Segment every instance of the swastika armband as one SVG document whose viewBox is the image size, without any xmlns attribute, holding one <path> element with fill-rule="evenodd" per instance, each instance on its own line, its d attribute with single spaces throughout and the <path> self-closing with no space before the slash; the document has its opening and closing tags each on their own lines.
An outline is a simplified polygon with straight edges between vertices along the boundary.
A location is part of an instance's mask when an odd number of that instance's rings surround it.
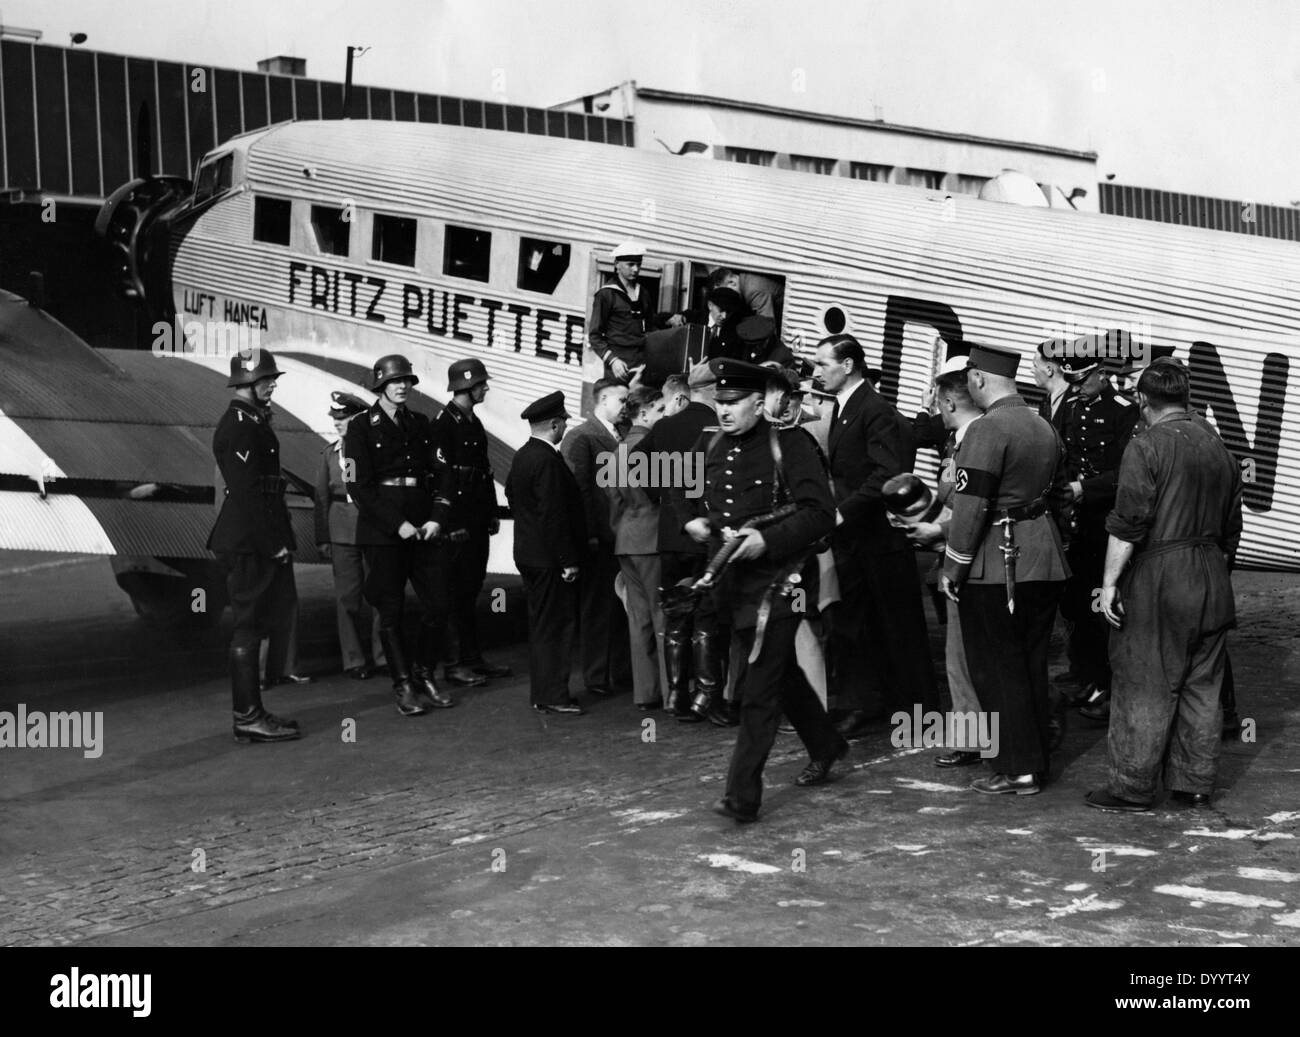
<svg viewBox="0 0 1300 1037">
<path fill-rule="evenodd" d="M 998 488 L 998 479 L 992 473 L 975 468 L 965 467 L 959 467 L 956 472 L 954 483 L 955 492 L 987 499 L 996 496 Z"/>
</svg>

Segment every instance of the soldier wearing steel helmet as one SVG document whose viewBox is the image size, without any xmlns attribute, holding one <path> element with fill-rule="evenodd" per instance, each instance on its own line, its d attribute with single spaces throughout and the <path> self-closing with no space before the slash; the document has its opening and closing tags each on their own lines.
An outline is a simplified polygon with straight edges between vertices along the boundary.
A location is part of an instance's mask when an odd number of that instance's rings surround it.
<svg viewBox="0 0 1300 1037">
<path fill-rule="evenodd" d="M 481 652 L 476 619 L 476 603 L 486 575 L 491 537 L 499 531 L 495 482 L 489 457 L 487 434 L 474 412 L 489 390 L 489 375 L 482 361 L 471 358 L 457 361 L 449 366 L 447 391 L 453 395 L 434 421 L 434 432 L 448 470 L 450 500 L 448 565 L 451 602 L 451 632 L 455 635 L 457 650 L 445 670 L 446 679 L 462 685 L 481 685 L 486 679 L 510 676 L 511 668 L 486 662 Z"/>
<path fill-rule="evenodd" d="M 234 736 L 239 742 L 278 742 L 302 737 L 297 724 L 269 713 L 262 704 L 258 668 L 261 637 L 269 635 L 268 671 L 286 658 L 297 604 L 291 553 L 296 545 L 284 497 L 285 481 L 281 474 L 279 441 L 271 425 L 270 403 L 280 372 L 270 351 L 257 349 L 231 357 L 228 387 L 235 389 L 235 396 L 218 423 L 213 439 L 213 453 L 225 486 L 218 516 L 206 545 L 228 570 L 227 583 L 234 621 L 230 655 Z"/>
<path fill-rule="evenodd" d="M 348 492 L 358 505 L 357 541 L 364 547 L 367 567 L 366 598 L 380 613 L 380 634 L 401 715 L 412 716 L 455 705 L 453 699 L 439 690 L 434 680 L 448 613 L 445 563 L 439 539 L 446 527 L 451 505 L 446 486 L 446 466 L 439 462 L 436 439 L 429 418 L 406 407 L 411 389 L 419 382 L 408 359 L 397 354 L 380 358 L 373 367 L 371 388 L 380 396 L 375 404 L 351 421 L 345 437 L 343 469 Z M 411 582 L 423 609 L 414 654 L 410 651 L 402 628 L 406 582 Z"/>
</svg>

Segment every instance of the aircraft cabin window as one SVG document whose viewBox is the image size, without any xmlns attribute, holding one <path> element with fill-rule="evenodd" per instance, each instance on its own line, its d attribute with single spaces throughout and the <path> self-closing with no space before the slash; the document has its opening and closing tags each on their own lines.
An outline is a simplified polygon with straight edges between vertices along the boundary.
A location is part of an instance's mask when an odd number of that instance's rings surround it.
<svg viewBox="0 0 1300 1037">
<path fill-rule="evenodd" d="M 447 225 L 444 250 L 444 275 L 486 282 L 490 281 L 491 232 Z"/>
<path fill-rule="evenodd" d="M 285 246 L 290 245 L 290 221 L 292 204 L 290 200 L 258 196 L 255 200 L 253 236 L 255 240 Z"/>
<path fill-rule="evenodd" d="M 311 225 L 320 254 L 345 256 L 349 254 L 350 223 L 343 220 L 344 211 L 341 207 L 312 205 L 311 210 Z"/>
<path fill-rule="evenodd" d="M 553 295 L 570 264 L 571 245 L 539 239 L 524 237 L 520 242 L 517 285 L 520 289 Z"/>
<path fill-rule="evenodd" d="M 373 231 L 372 258 L 382 262 L 413 267 L 415 263 L 417 223 L 414 218 L 375 214 L 373 221 Z"/>
</svg>

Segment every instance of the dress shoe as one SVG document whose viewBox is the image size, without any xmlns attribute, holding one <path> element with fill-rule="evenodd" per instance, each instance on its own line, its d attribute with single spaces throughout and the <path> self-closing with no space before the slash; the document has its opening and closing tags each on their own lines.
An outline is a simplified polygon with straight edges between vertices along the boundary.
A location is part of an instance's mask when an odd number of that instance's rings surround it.
<svg viewBox="0 0 1300 1037">
<path fill-rule="evenodd" d="M 273 687 L 281 685 L 306 685 L 314 682 L 314 678 L 306 675 L 292 674 L 285 674 L 274 678 L 268 677 L 262 684 L 262 690 L 268 690 Z"/>
<path fill-rule="evenodd" d="M 935 766 L 947 768 L 968 766 L 980 763 L 982 758 L 978 751 L 955 750 L 935 758 Z"/>
<path fill-rule="evenodd" d="M 475 672 L 472 668 L 463 666 L 445 666 L 444 671 L 444 679 L 456 685 L 473 687 L 484 685 L 488 678 Z"/>
<path fill-rule="evenodd" d="M 470 665 L 469 668 L 476 674 L 488 679 L 497 679 L 512 676 L 513 672 L 509 666 L 495 665 L 482 661 Z"/>
<path fill-rule="evenodd" d="M 1192 793 L 1179 790 L 1175 790 L 1170 793 L 1170 800 L 1179 805 L 1193 807 L 1204 807 L 1210 804 L 1210 794 L 1202 793 Z"/>
<path fill-rule="evenodd" d="M 558 704 L 533 704 L 532 709 L 538 713 L 571 716 L 583 715 L 585 711 L 581 706 L 571 702 Z"/>
<path fill-rule="evenodd" d="M 795 778 L 795 785 L 802 787 L 808 787 L 827 783 L 833 765 L 848 754 L 850 747 L 846 740 L 829 756 L 821 760 L 814 760 Z"/>
<path fill-rule="evenodd" d="M 970 787 L 975 791 L 987 794 L 1005 794 L 1028 795 L 1038 794 L 1042 789 L 1036 775 L 1010 775 L 997 773 L 990 776 L 974 780 Z"/>
<path fill-rule="evenodd" d="M 1115 796 L 1105 790 L 1095 790 L 1087 794 L 1085 798 L 1086 805 L 1106 812 L 1146 812 L 1150 810 L 1149 805 L 1138 803 Z"/>
<path fill-rule="evenodd" d="M 706 719 L 715 726 L 722 727 L 737 727 L 740 723 L 738 702 L 725 702 L 720 705 L 710 707 Z"/>
<path fill-rule="evenodd" d="M 349 668 L 344 671 L 347 676 L 352 679 L 361 681 L 370 679 L 376 673 L 370 665 L 366 664 Z"/>
<path fill-rule="evenodd" d="M 417 695 L 427 708 L 435 708 L 442 709 L 455 707 L 456 702 L 450 695 L 440 690 L 434 681 L 432 671 L 417 667 L 412 676 L 412 682 L 415 686 Z"/>
<path fill-rule="evenodd" d="M 663 708 L 663 699 L 658 697 L 650 701 L 643 703 L 638 703 L 637 708 L 644 713 L 650 713 L 655 712 Z"/>
<path fill-rule="evenodd" d="M 706 719 L 706 715 L 697 712 L 689 708 L 683 710 L 679 708 L 673 712 L 675 719 L 679 722 L 689 724 L 697 724 L 702 722 Z"/>
<path fill-rule="evenodd" d="M 793 734 L 797 732 L 794 726 L 786 717 L 782 716 L 778 725 L 778 732 L 782 734 Z"/>
<path fill-rule="evenodd" d="M 1078 713 L 1085 718 L 1098 723 L 1109 723 L 1111 690 L 1093 686 L 1085 704 L 1079 707 Z"/>
<path fill-rule="evenodd" d="M 602 685 L 590 685 L 585 689 L 588 694 L 601 698 L 611 697 L 614 693 L 612 689 Z"/>
<path fill-rule="evenodd" d="M 409 717 L 424 715 L 433 707 L 427 697 L 421 694 L 422 689 L 418 690 L 415 684 L 408 678 L 397 683 L 394 687 L 397 709 L 402 716 Z"/>
<path fill-rule="evenodd" d="M 245 713 L 234 713 L 233 731 L 235 740 L 241 743 L 276 742 L 300 739 L 303 735 L 296 724 L 289 724 L 260 708 L 255 708 Z"/>
<path fill-rule="evenodd" d="M 729 797 L 725 797 L 715 806 L 715 811 L 723 816 L 731 818 L 738 823 L 744 824 L 756 822 L 758 818 L 758 808 L 742 808 Z"/>
<path fill-rule="evenodd" d="M 842 737 L 849 739 L 861 737 L 870 732 L 875 725 L 883 718 L 879 715 L 869 714 L 862 710 L 852 710 L 837 724 L 837 731 Z"/>
</svg>

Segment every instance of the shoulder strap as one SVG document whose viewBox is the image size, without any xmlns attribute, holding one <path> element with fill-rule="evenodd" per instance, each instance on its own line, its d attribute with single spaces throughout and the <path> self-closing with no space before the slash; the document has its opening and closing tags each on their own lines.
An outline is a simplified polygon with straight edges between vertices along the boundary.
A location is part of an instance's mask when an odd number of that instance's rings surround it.
<svg viewBox="0 0 1300 1037">
<path fill-rule="evenodd" d="M 773 503 L 774 509 L 792 500 L 786 476 L 784 462 L 784 456 L 779 439 L 779 430 L 777 426 L 769 423 L 769 439 L 774 468 Z"/>
</svg>

